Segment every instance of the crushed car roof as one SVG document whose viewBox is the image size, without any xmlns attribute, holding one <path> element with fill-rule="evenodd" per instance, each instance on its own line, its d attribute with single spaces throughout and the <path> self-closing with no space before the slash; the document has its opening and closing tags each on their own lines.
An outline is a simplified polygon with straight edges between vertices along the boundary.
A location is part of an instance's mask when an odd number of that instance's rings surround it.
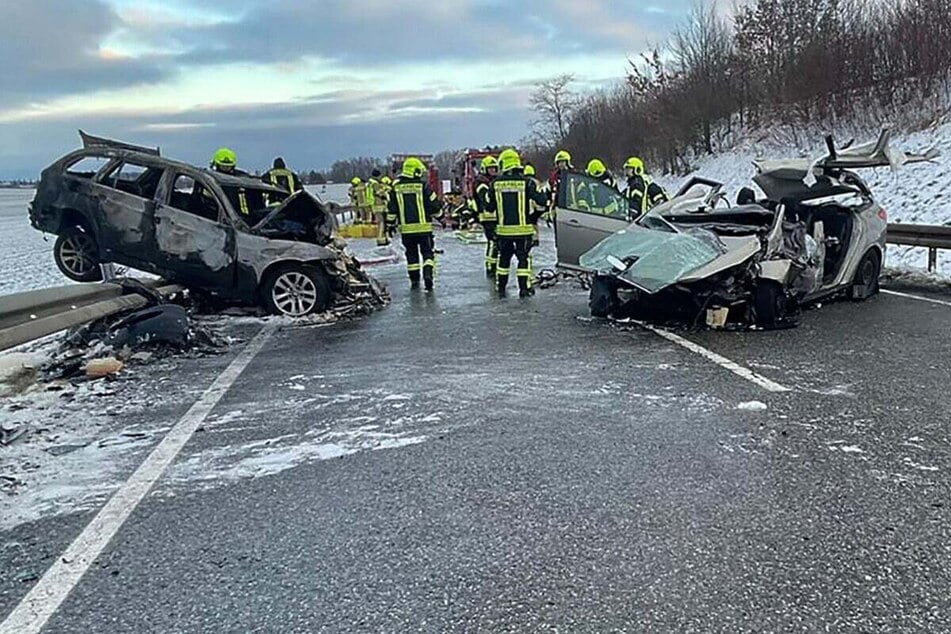
<svg viewBox="0 0 951 634">
<path fill-rule="evenodd" d="M 199 167 L 179 160 L 163 157 L 158 147 L 151 148 L 91 135 L 80 129 L 79 133 L 83 143 L 83 150 L 99 150 L 126 156 L 143 155 L 147 161 L 153 162 L 157 159 L 170 166 L 186 167 L 202 171 L 218 181 L 222 186 L 251 188 L 276 193 L 287 193 L 281 189 L 252 176 L 242 176 L 222 173 L 206 168 Z"/>
<path fill-rule="evenodd" d="M 828 153 L 817 159 L 804 158 L 757 160 L 752 163 L 759 174 L 779 179 L 803 181 L 817 171 L 879 167 L 890 167 L 895 169 L 907 164 L 930 161 L 939 157 L 940 153 L 934 146 L 921 153 L 908 153 L 890 146 L 891 130 L 884 127 L 877 140 L 869 143 L 837 149 L 831 136 L 826 139 Z"/>
</svg>

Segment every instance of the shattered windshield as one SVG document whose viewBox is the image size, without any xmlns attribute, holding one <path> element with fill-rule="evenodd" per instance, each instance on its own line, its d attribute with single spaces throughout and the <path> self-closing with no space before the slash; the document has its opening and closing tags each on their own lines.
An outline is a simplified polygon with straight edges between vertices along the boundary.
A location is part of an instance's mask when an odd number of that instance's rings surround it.
<svg viewBox="0 0 951 634">
<path fill-rule="evenodd" d="M 655 231 L 634 225 L 607 238 L 581 256 L 580 263 L 583 267 L 603 273 L 614 274 L 649 293 L 653 293 L 673 284 L 691 272 L 711 262 L 726 252 L 726 248 L 716 235 L 704 229 L 694 229 L 684 232 Z M 609 262 L 610 255 L 630 266 L 622 274 Z"/>
</svg>

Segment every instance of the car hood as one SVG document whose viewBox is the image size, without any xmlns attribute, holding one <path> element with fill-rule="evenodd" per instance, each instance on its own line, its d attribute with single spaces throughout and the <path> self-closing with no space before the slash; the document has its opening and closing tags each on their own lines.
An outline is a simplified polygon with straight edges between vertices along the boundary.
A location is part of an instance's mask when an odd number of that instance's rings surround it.
<svg viewBox="0 0 951 634">
<path fill-rule="evenodd" d="M 309 192 L 303 190 L 293 194 L 276 206 L 257 224 L 251 229 L 252 233 L 272 238 L 302 241 L 322 245 L 329 244 L 333 239 L 333 232 L 336 227 L 336 220 L 334 215 L 319 199 Z"/>
<path fill-rule="evenodd" d="M 743 263 L 761 251 L 761 241 L 754 236 L 722 239 L 711 231 L 697 228 L 684 231 L 663 231 L 633 225 L 609 237 L 581 256 L 580 263 L 583 267 L 615 277 L 651 295 L 675 284 L 698 281 Z M 609 260 L 609 256 L 630 265 L 623 272 L 614 267 Z"/>
</svg>

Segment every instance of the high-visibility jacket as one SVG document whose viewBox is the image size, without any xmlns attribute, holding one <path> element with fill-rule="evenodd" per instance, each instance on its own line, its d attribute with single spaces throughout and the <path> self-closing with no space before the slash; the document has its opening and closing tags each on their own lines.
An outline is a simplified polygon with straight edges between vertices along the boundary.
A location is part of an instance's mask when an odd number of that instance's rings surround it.
<svg viewBox="0 0 951 634">
<path fill-rule="evenodd" d="M 479 174 L 475 179 L 473 191 L 474 197 L 475 209 L 478 215 L 478 219 L 480 223 L 493 222 L 497 220 L 496 211 L 489 209 L 488 202 L 490 194 L 490 187 L 493 179 L 487 175 L 483 174 Z"/>
<path fill-rule="evenodd" d="M 488 208 L 496 213 L 497 219 L 496 235 L 500 237 L 530 237 L 534 235 L 535 229 L 534 225 L 541 213 L 540 209 L 532 210 L 531 203 L 536 203 L 538 207 L 543 208 L 548 204 L 545 194 L 539 190 L 534 179 L 517 172 L 507 172 L 497 177 L 490 186 Z"/>
<path fill-rule="evenodd" d="M 654 182 L 646 175 L 642 176 L 634 175 L 628 179 L 627 185 L 626 196 L 629 202 L 630 210 L 639 215 L 645 214 L 649 209 L 658 204 L 669 200 L 669 197 L 662 187 Z"/>
<path fill-rule="evenodd" d="M 367 195 L 368 203 L 376 213 L 382 213 L 386 208 L 388 200 L 388 188 L 380 179 L 372 178 L 368 181 L 367 188 Z"/>
<path fill-rule="evenodd" d="M 364 207 L 367 205 L 366 192 L 366 187 L 362 183 L 358 185 L 351 185 L 348 193 L 352 205 L 358 207 Z"/>
<path fill-rule="evenodd" d="M 304 188 L 300 178 L 290 170 L 285 168 L 272 168 L 263 174 L 263 180 L 290 193 L 294 193 Z"/>
<path fill-rule="evenodd" d="M 389 225 L 399 226 L 400 232 L 405 235 L 432 233 L 432 221 L 442 216 L 442 206 L 437 195 L 426 181 L 421 178 L 412 178 L 400 177 L 394 182 L 388 205 L 387 221 Z"/>
</svg>

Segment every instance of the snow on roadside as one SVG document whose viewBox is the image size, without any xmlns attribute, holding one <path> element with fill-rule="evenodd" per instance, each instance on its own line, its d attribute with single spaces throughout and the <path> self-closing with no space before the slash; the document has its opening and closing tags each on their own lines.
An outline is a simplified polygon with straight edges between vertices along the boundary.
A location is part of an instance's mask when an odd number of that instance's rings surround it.
<svg viewBox="0 0 951 634">
<path fill-rule="evenodd" d="M 889 215 L 889 222 L 942 225 L 951 223 L 951 121 L 912 134 L 895 134 L 891 143 L 894 148 L 916 152 L 935 146 L 942 154 L 935 162 L 907 166 L 893 172 L 890 168 L 861 169 L 861 175 Z M 763 158 L 789 158 L 803 156 L 816 157 L 824 154 L 824 142 L 821 133 L 816 132 L 814 145 L 805 149 L 767 139 L 763 140 L 744 139 L 732 150 L 696 159 L 696 172 L 687 177 L 669 176 L 658 176 L 657 180 L 671 193 L 675 192 L 686 179 L 693 175 L 704 176 L 724 183 L 726 192 L 732 202 L 741 187 L 749 186 L 754 172 L 752 161 Z M 927 264 L 927 249 L 889 245 L 885 267 L 903 269 L 925 269 Z M 945 275 L 951 275 L 951 254 L 939 251 L 939 271 Z M 873 133 L 856 138 L 859 143 L 875 138 Z"/>
</svg>

